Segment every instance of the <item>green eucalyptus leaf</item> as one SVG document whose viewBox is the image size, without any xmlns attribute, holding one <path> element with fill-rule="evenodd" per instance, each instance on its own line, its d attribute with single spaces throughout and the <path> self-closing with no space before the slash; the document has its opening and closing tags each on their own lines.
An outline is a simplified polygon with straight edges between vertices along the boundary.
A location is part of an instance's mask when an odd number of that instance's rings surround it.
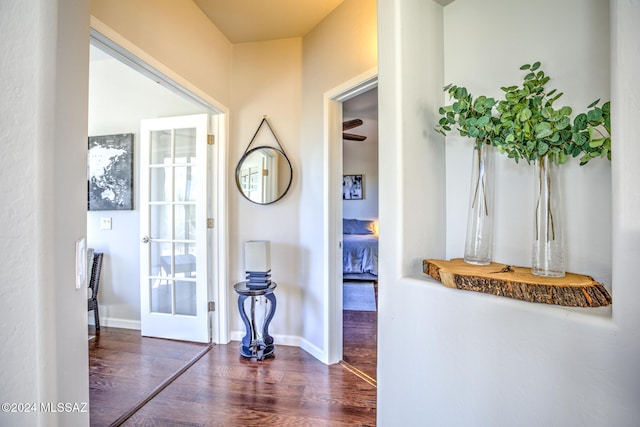
<svg viewBox="0 0 640 427">
<path fill-rule="evenodd" d="M 577 130 L 583 130 L 587 128 L 588 121 L 587 116 L 585 113 L 580 113 L 582 114 L 577 115 L 574 120 L 574 128 Z"/>
<path fill-rule="evenodd" d="M 527 70 L 531 68 L 531 65 L 529 64 L 525 64 L 520 67 L 520 70 Z"/>
<path fill-rule="evenodd" d="M 566 153 L 564 152 L 560 152 L 558 155 L 558 163 L 560 164 L 565 164 L 568 158 Z"/>
<path fill-rule="evenodd" d="M 528 108 L 523 108 L 518 115 L 518 119 L 522 122 L 523 122 L 531 118 L 532 114 L 531 110 Z"/>
<path fill-rule="evenodd" d="M 602 110 L 599 108 L 595 108 L 587 112 L 587 117 L 590 122 L 597 122 L 601 120 L 602 118 Z"/>
<path fill-rule="evenodd" d="M 534 71 L 538 69 L 541 65 L 541 62 L 537 61 L 531 66 L 531 70 Z"/>
<path fill-rule="evenodd" d="M 585 144 L 588 140 L 588 138 L 584 133 L 580 132 L 581 133 L 575 133 L 573 136 L 573 140 L 575 141 L 576 145 L 581 146 Z"/>
<path fill-rule="evenodd" d="M 466 88 L 462 87 L 458 87 L 456 90 L 456 95 L 455 95 L 457 99 L 461 99 L 467 96 L 468 93 Z"/>
<path fill-rule="evenodd" d="M 486 126 L 490 121 L 490 117 L 485 115 L 479 118 L 478 117 L 477 124 L 479 126 Z"/>
<path fill-rule="evenodd" d="M 561 130 L 565 129 L 566 128 L 570 125 L 570 118 L 568 117 L 562 117 L 561 119 L 557 121 L 556 125 L 556 129 Z"/>
<path fill-rule="evenodd" d="M 553 134 L 553 132 L 551 128 L 546 128 L 539 131 L 537 131 L 535 137 L 538 139 L 543 139 Z"/>
<path fill-rule="evenodd" d="M 593 102 L 588 106 L 587 107 L 587 108 L 591 108 L 597 105 L 600 101 L 600 99 L 597 100 Z"/>
<path fill-rule="evenodd" d="M 582 149 L 579 147 L 575 147 L 572 151 L 572 156 L 575 157 L 576 157 L 582 153 Z"/>
<path fill-rule="evenodd" d="M 544 156 L 549 150 L 549 146 L 547 143 L 543 142 L 542 141 L 539 145 L 538 143 L 538 155 L 540 156 Z"/>
<path fill-rule="evenodd" d="M 560 114 L 564 116 L 568 116 L 571 115 L 572 111 L 572 108 L 568 106 L 563 106 L 559 111 Z"/>
</svg>

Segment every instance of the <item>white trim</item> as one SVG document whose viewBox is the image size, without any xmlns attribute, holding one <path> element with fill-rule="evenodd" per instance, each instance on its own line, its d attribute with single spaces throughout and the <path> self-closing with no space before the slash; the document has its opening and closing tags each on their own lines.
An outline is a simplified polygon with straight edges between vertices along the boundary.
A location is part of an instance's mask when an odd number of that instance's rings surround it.
<svg viewBox="0 0 640 427">
<path fill-rule="evenodd" d="M 328 91 L 324 94 L 324 172 L 324 191 L 325 209 L 323 222 L 324 226 L 324 295 L 325 304 L 324 329 L 324 352 L 317 348 L 319 353 L 316 357 L 327 364 L 336 364 L 342 359 L 343 353 L 342 343 L 343 339 L 342 306 L 342 255 L 341 251 L 342 229 L 342 209 L 341 190 L 337 184 L 341 182 L 342 172 L 342 103 L 373 88 L 378 86 L 378 71 L 375 67 Z"/>
<path fill-rule="evenodd" d="M 116 318 L 100 317 L 100 323 L 101 327 L 108 327 L 128 329 L 137 330 L 141 330 L 141 322 L 138 320 L 133 320 Z M 93 315 L 89 315 L 89 325 L 95 325 Z"/>
<path fill-rule="evenodd" d="M 300 348 L 308 353 L 317 359 L 322 360 L 324 356 L 324 352 L 319 348 L 300 336 L 284 335 L 273 335 L 275 346 L 291 346 Z M 237 344 L 239 346 L 243 337 L 247 333 L 244 331 L 231 331 L 229 335 L 231 340 L 227 344 L 231 343 L 231 345 Z M 277 354 L 277 347 L 276 349 L 276 356 Z"/>
</svg>

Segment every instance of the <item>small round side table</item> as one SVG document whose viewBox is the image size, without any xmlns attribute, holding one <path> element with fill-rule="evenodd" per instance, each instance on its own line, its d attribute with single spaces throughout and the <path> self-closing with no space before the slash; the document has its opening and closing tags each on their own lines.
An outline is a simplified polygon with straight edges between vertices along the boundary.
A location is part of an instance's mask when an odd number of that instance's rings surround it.
<svg viewBox="0 0 640 427">
<path fill-rule="evenodd" d="M 268 331 L 269 325 L 274 316 L 276 308 L 276 299 L 274 291 L 277 286 L 276 282 L 270 282 L 269 286 L 263 287 L 249 286 L 247 281 L 234 283 L 234 289 L 238 295 L 238 306 L 240 314 L 245 326 L 246 334 L 242 339 L 240 350 L 242 356 L 248 358 L 262 360 L 272 355 L 275 350 L 274 339 L 270 336 Z M 255 316 L 255 297 L 264 296 L 270 303 L 269 309 L 264 320 L 262 331 L 258 331 Z M 245 308 L 245 300 L 251 296 L 250 305 L 250 318 L 247 314 Z"/>
</svg>

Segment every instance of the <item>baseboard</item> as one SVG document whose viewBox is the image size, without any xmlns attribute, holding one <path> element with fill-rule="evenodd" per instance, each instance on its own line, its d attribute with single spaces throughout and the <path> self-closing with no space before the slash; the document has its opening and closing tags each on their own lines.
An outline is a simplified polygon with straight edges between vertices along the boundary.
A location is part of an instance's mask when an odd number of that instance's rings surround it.
<svg viewBox="0 0 640 427">
<path fill-rule="evenodd" d="M 325 351 L 324 351 L 307 340 L 300 338 L 300 347 L 304 350 L 323 363 L 327 364 L 327 356 Z"/>
<path fill-rule="evenodd" d="M 301 348 L 323 363 L 325 363 L 326 357 L 325 353 L 319 348 L 308 341 L 298 336 L 282 335 L 272 335 L 276 345 L 292 346 Z M 229 335 L 231 340 L 240 342 L 247 332 L 242 331 L 231 331 Z"/>
<path fill-rule="evenodd" d="M 100 317 L 100 322 L 101 326 L 128 329 L 137 330 L 141 330 L 141 322 L 138 320 L 134 320 L 114 318 L 104 317 Z M 93 326 L 95 324 L 94 319 L 91 314 L 89 317 L 89 325 Z"/>
</svg>

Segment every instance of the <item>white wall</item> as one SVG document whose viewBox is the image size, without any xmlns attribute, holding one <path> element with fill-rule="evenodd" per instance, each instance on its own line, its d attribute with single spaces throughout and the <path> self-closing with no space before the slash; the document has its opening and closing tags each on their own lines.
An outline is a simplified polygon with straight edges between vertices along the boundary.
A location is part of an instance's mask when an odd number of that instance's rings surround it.
<svg viewBox="0 0 640 427">
<path fill-rule="evenodd" d="M 2 155 L 0 159 L 1 237 L 0 336 L 1 341 L 0 400 L 4 402 L 81 402 L 88 403 L 88 370 L 86 291 L 75 289 L 75 242 L 86 233 L 86 134 L 87 96 L 88 42 L 88 1 L 19 0 L 0 2 L 0 89 L 3 95 L 0 101 Z M 89 412 L 61 413 L 6 413 L 0 413 L 0 424 L 15 426 L 68 426 L 89 425 Z"/>
<path fill-rule="evenodd" d="M 377 62 L 376 2 L 371 0 L 346 0 L 303 39 L 302 80 L 302 107 L 300 149 L 301 154 L 300 169 L 304 175 L 301 180 L 299 214 L 300 238 L 299 245 L 301 270 L 300 283 L 302 290 L 302 324 L 303 348 L 322 359 L 327 359 L 327 333 L 324 329 L 329 311 L 324 283 L 326 275 L 323 246 L 325 241 L 324 230 L 324 221 L 326 206 L 325 182 L 327 178 L 324 160 L 327 156 L 323 140 L 324 131 L 323 116 L 323 94 L 375 67 Z"/>
<path fill-rule="evenodd" d="M 114 31 L 186 81 L 190 83 L 223 105 L 230 105 L 230 86 L 232 45 L 220 31 L 211 22 L 193 1 L 157 0 L 131 0 L 125 1 L 91 0 L 91 15 L 107 25 Z"/>
<path fill-rule="evenodd" d="M 232 99 L 230 128 L 229 171 L 235 174 L 236 167 L 265 115 L 292 164 L 293 180 L 287 195 L 275 203 L 267 205 L 259 205 L 246 200 L 237 189 L 234 178 L 230 179 L 229 206 L 230 228 L 229 232 L 230 288 L 236 282 L 245 279 L 244 256 L 244 240 L 271 240 L 272 279 L 277 283 L 277 313 L 271 325 L 270 332 L 280 344 L 300 345 L 301 331 L 301 255 L 298 244 L 300 237 L 299 221 L 300 183 L 305 172 L 300 167 L 300 126 L 302 39 L 295 38 L 263 42 L 236 44 L 233 50 Z M 240 340 L 244 334 L 244 327 L 237 309 L 237 293 L 229 292 L 230 321 L 231 339 Z M 250 148 L 265 145 L 279 147 L 265 123 Z"/>
<path fill-rule="evenodd" d="M 363 200 L 343 200 L 343 218 L 370 219 L 378 220 L 378 116 L 377 87 L 348 100 L 343 103 L 343 120 L 362 119 L 364 124 L 356 128 L 344 131 L 350 133 L 366 136 L 366 141 L 354 141 L 344 140 L 343 145 L 343 174 L 363 174 Z"/>
<path fill-rule="evenodd" d="M 140 120 L 145 119 L 202 113 L 204 108 L 193 104 L 95 47 L 91 47 L 89 77 L 89 115 L 88 128 L 89 136 L 129 133 L 134 133 L 134 211 L 87 211 L 87 243 L 97 251 L 105 253 L 99 291 L 100 324 L 107 326 L 140 329 L 140 281 L 139 256 L 140 244 L 138 196 L 139 192 L 139 175 L 137 165 L 139 154 Z M 99 225 L 102 217 L 112 218 L 112 230 L 102 230 Z M 88 323 L 93 324 L 93 312 Z"/>
<path fill-rule="evenodd" d="M 378 425 L 512 426 L 567 426 L 637 425 L 640 376 L 635 360 L 640 348 L 640 316 L 633 305 L 640 296 L 632 266 L 640 253 L 640 199 L 630 183 L 639 181 L 640 173 L 631 165 L 638 152 L 636 140 L 639 91 L 632 76 L 640 61 L 637 45 L 640 4 L 626 1 L 612 1 L 612 55 L 609 72 L 607 7 L 600 1 L 537 2 L 477 1 L 458 0 L 443 10 L 438 4 L 419 0 L 379 0 L 380 68 L 380 156 L 390 160 L 390 167 L 381 171 L 381 282 L 391 282 L 380 290 L 378 379 Z M 444 164 L 445 156 L 432 145 L 445 143 L 430 132 L 436 120 L 435 108 L 445 101 L 441 91 L 432 90 L 451 81 L 470 86 L 479 93 L 519 78 L 518 65 L 539 59 L 549 66 L 545 68 L 565 91 L 567 103 L 580 105 L 600 96 L 608 98 L 610 71 L 614 119 L 613 195 L 607 162 L 594 163 L 582 169 L 569 165 L 565 170 L 577 196 L 570 196 L 568 235 L 598 223 L 604 228 L 590 235 L 567 239 L 571 248 L 570 268 L 605 280 L 611 277 L 614 306 L 601 309 L 574 309 L 521 302 L 482 294 L 448 289 L 422 275 L 414 239 L 428 242 L 420 257 L 445 257 L 445 251 L 437 244 L 443 236 L 431 229 L 432 223 L 444 227 L 443 216 L 447 217 L 446 256 L 458 256 L 465 215 L 454 212 L 460 208 L 450 199 L 461 191 L 467 199 L 468 177 L 457 180 L 451 168 L 464 171 L 468 149 L 462 141 L 447 140 L 446 170 L 429 168 L 426 177 L 411 167 L 416 158 L 434 158 Z M 501 164 L 499 171 L 514 185 L 498 187 L 502 197 L 509 190 L 524 188 L 523 195 L 514 195 L 513 219 L 502 213 L 496 255 L 517 262 L 528 262 L 528 256 L 517 240 L 531 235 L 525 217 L 529 217 L 529 174 Z M 447 205 L 432 203 L 425 209 L 404 196 L 425 192 L 424 185 L 438 186 L 447 184 Z M 546 31 L 523 31 L 520 17 L 529 17 Z M 469 26 L 472 22 L 495 24 L 497 31 Z M 593 186 L 596 202 L 585 200 L 587 186 Z M 529 37 L 536 37 L 545 47 L 538 52 Z M 515 51 L 512 42 L 526 47 L 522 58 Z M 422 221 L 408 228 L 409 215 Z M 402 142 L 400 147 L 390 145 L 394 135 Z M 410 119 L 426 111 L 422 122 Z M 498 210 L 505 210 L 505 199 L 498 201 Z M 438 73 L 444 60 L 445 74 Z M 460 62 L 468 57 L 470 66 Z M 528 229 L 519 238 L 522 226 Z"/>
</svg>

